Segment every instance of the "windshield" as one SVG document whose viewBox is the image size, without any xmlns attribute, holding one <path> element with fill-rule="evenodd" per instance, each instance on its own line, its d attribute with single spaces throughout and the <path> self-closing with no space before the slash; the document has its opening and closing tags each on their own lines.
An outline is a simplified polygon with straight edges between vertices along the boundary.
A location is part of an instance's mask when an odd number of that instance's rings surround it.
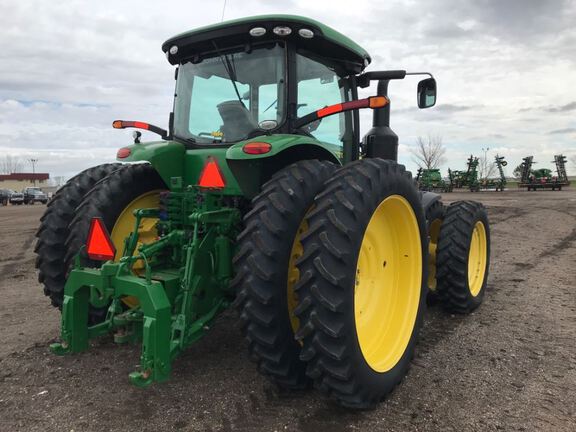
<svg viewBox="0 0 576 432">
<path fill-rule="evenodd" d="M 201 145 L 224 144 L 236 142 L 263 133 L 262 121 L 273 121 L 266 129 L 273 129 L 275 124 L 282 125 L 285 115 L 285 49 L 277 44 L 257 48 L 250 52 L 219 53 L 198 63 L 185 63 L 179 67 L 175 104 L 174 135 Z"/>
</svg>

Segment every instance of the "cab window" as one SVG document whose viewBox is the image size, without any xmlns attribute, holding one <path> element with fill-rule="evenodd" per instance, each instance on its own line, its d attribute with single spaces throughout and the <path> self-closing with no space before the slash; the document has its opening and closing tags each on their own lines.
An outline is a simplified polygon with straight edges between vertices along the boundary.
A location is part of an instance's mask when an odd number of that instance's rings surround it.
<svg viewBox="0 0 576 432">
<path fill-rule="evenodd" d="M 299 118 L 324 107 L 348 101 L 351 99 L 351 91 L 348 80 L 340 75 L 337 70 L 303 53 L 298 53 L 296 65 L 297 69 L 298 93 L 297 114 Z M 326 117 L 316 122 L 311 123 L 303 127 L 303 132 L 308 133 L 318 140 L 334 146 L 333 150 L 341 159 L 343 148 L 347 141 L 352 142 L 352 112 L 345 112 L 339 114 Z"/>
</svg>

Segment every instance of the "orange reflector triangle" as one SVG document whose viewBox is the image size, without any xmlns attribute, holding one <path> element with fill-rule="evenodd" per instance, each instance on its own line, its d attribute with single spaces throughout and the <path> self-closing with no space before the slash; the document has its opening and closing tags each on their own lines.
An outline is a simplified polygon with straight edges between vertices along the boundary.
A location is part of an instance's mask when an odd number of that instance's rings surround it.
<svg viewBox="0 0 576 432">
<path fill-rule="evenodd" d="M 209 157 L 200 176 L 199 185 L 200 187 L 209 188 L 225 188 L 225 183 L 224 178 L 221 173 L 218 165 L 215 159 Z"/>
<path fill-rule="evenodd" d="M 115 248 L 111 240 L 107 230 L 101 218 L 92 218 L 87 243 L 87 253 L 90 259 L 103 261 L 108 260 L 113 260 L 115 255 Z"/>
</svg>

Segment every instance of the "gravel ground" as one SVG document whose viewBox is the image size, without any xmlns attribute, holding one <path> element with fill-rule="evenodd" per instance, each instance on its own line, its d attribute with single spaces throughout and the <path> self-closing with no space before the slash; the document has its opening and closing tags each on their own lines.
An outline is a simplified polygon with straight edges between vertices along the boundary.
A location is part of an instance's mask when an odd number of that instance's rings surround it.
<svg viewBox="0 0 576 432">
<path fill-rule="evenodd" d="M 59 334 L 59 312 L 51 308 L 36 279 L 34 267 L 34 234 L 45 206 L 0 208 L 0 431 L 124 431 L 139 430 L 236 431 L 252 430 L 275 431 L 474 431 L 506 430 L 513 431 L 576 431 L 576 190 L 559 191 L 528 192 L 518 191 L 446 194 L 445 201 L 476 198 L 487 205 L 492 225 L 492 265 L 485 303 L 470 316 L 450 316 L 434 305 L 429 308 L 421 341 L 411 372 L 391 396 L 374 411 L 352 412 L 339 408 L 312 390 L 299 393 L 278 394 L 257 372 L 249 360 L 232 313 L 223 314 L 209 336 L 197 343 L 175 362 L 172 381 L 140 390 L 128 384 L 127 374 L 134 369 L 139 357 L 139 347 L 115 346 L 109 338 L 99 339 L 87 353 L 62 358 L 50 354 L 47 347 Z"/>
</svg>

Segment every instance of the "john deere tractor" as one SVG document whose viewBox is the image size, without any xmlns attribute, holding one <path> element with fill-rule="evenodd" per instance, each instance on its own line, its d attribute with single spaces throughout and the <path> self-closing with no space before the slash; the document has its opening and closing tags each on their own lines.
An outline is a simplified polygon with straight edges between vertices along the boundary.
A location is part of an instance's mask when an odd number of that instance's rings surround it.
<svg viewBox="0 0 576 432">
<path fill-rule="evenodd" d="M 135 128 L 159 134 L 160 141 L 142 143 L 140 130 L 134 132 L 135 143 L 118 149 L 116 162 L 83 170 L 56 193 L 41 221 L 36 249 L 39 278 L 54 306 L 62 310 L 61 341 L 50 348 L 60 356 L 88 350 L 90 339 L 111 334 L 117 343 L 141 343 L 139 367 L 128 376 L 133 385 L 144 386 L 167 380 L 180 353 L 211 330 L 216 316 L 235 304 L 249 350 L 260 371 L 283 389 L 298 389 L 313 384 L 344 406 L 359 408 L 373 407 L 401 381 L 409 366 L 422 322 L 427 291 L 433 288 L 449 311 L 467 313 L 481 304 L 488 274 L 490 250 L 489 224 L 483 205 L 467 200 L 444 207 L 436 194 L 419 192 L 409 172 L 397 162 L 398 138 L 389 127 L 390 101 L 387 93 L 389 82 L 420 74 L 397 70 L 364 72 L 372 58 L 353 40 L 318 22 L 297 16 L 273 15 L 239 19 L 197 29 L 171 38 L 161 46 L 170 63 L 176 67 L 175 99 L 167 130 L 139 121 L 114 120 L 115 129 Z M 418 85 L 417 100 L 420 108 L 429 108 L 436 102 L 436 82 L 429 73 Z M 360 140 L 359 109 L 373 109 L 373 128 Z M 375 96 L 358 98 L 358 88 L 367 88 L 374 81 L 378 82 Z"/>
</svg>

